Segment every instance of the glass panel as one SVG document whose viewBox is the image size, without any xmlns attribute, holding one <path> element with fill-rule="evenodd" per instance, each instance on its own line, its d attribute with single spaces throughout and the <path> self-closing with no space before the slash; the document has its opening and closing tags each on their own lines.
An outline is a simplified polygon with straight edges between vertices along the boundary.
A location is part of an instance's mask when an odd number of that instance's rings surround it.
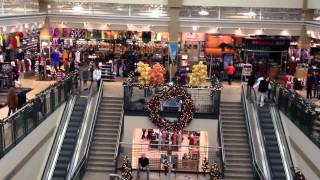
<svg viewBox="0 0 320 180">
<path fill-rule="evenodd" d="M 4 145 L 4 149 L 8 148 L 12 143 L 13 145 L 13 136 L 12 123 L 8 123 L 10 122 L 6 123 L 3 126 L 3 137 Z"/>
<path fill-rule="evenodd" d="M 50 90 L 46 95 L 45 97 L 46 101 L 45 99 L 46 105 L 46 114 L 45 115 L 49 114 L 51 111 L 51 107 L 50 94 Z"/>
<path fill-rule="evenodd" d="M 24 119 L 25 119 L 27 128 L 26 131 L 29 132 L 34 128 L 35 128 L 36 124 L 36 106 L 34 103 L 34 105 L 23 112 L 24 114 Z"/>
<path fill-rule="evenodd" d="M 59 89 L 55 88 L 54 89 L 55 101 L 54 99 L 55 103 L 55 107 L 56 109 L 59 104 L 58 91 L 58 90 Z"/>
<path fill-rule="evenodd" d="M 79 12 L 82 14 L 98 15 L 117 16 L 138 16 L 159 17 L 167 17 L 168 15 L 166 6 L 161 5 L 157 5 L 135 4 L 120 4 L 116 3 L 96 2 L 86 2 L 80 1 L 66 2 L 60 2 L 54 1 L 50 3 L 51 7 L 48 13 L 54 13 L 75 14 L 79 14 Z"/>
<path fill-rule="evenodd" d="M 39 11 L 39 4 L 38 0 L 2 0 L 2 2 L 0 2 L 1 14 L 4 15 L 8 15 L 23 14 L 27 14 L 38 13 Z"/>
<path fill-rule="evenodd" d="M 24 135 L 25 131 L 25 124 L 24 117 L 22 113 L 18 113 L 17 116 L 14 117 L 13 121 L 14 129 L 15 137 L 15 141 L 17 141 Z"/>
</svg>

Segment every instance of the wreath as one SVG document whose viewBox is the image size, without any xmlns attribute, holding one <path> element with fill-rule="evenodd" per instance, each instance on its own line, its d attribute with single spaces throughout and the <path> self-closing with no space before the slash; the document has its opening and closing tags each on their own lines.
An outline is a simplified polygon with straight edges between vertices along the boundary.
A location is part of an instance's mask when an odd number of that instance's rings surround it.
<svg viewBox="0 0 320 180">
<path fill-rule="evenodd" d="M 149 119 L 158 127 L 162 130 L 171 131 L 180 131 L 182 130 L 192 121 L 194 113 L 194 105 L 190 95 L 181 87 L 175 86 L 164 86 L 163 89 L 153 96 L 146 106 L 146 108 L 149 113 Z M 160 105 L 161 101 L 169 100 L 170 99 L 179 99 L 182 103 L 181 112 L 179 116 L 177 121 L 171 121 L 160 116 Z"/>
</svg>

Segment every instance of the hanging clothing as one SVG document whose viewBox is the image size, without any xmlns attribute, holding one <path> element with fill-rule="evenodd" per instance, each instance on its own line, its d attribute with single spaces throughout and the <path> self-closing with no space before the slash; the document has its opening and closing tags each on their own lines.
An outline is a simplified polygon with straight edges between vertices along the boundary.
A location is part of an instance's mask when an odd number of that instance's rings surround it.
<svg viewBox="0 0 320 180">
<path fill-rule="evenodd" d="M 2 35 L 0 35 L 0 46 L 3 46 L 4 45 L 3 41 L 4 39 Z"/>
<path fill-rule="evenodd" d="M 12 37 L 10 42 L 11 46 L 15 49 L 18 47 L 17 44 L 17 39 L 14 37 Z"/>
</svg>

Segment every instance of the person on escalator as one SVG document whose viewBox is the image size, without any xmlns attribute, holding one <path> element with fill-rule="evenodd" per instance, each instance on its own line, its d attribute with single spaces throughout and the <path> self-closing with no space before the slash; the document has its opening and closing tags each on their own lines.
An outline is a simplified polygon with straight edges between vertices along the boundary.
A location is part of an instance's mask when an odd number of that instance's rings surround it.
<svg viewBox="0 0 320 180">
<path fill-rule="evenodd" d="M 266 75 L 265 77 L 261 76 L 263 77 L 258 78 L 257 83 L 252 87 L 254 88 L 258 87 L 258 91 L 257 100 L 259 103 L 260 107 L 263 107 L 264 105 L 264 101 L 268 90 L 271 89 L 270 82 L 269 84 L 269 79 Z"/>
<path fill-rule="evenodd" d="M 252 72 L 248 79 L 247 88 L 247 97 L 249 100 L 253 100 L 250 98 L 252 97 L 252 93 L 253 87 L 256 81 L 256 78 L 254 73 Z"/>
</svg>

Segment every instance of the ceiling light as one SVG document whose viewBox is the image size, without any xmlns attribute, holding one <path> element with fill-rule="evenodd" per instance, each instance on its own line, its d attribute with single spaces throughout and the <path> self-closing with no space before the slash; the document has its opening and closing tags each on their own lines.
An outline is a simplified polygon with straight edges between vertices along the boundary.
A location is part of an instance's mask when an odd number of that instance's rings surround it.
<svg viewBox="0 0 320 180">
<path fill-rule="evenodd" d="M 7 31 L 7 27 L 5 25 L 2 29 L 3 31 Z"/>
<path fill-rule="evenodd" d="M 264 31 L 263 29 L 259 29 L 257 30 L 256 30 L 255 34 L 258 35 L 262 35 Z"/>
<path fill-rule="evenodd" d="M 282 32 L 281 30 L 281 35 L 285 36 L 289 36 L 290 34 L 287 30 L 283 30 Z"/>
<path fill-rule="evenodd" d="M 192 29 L 193 31 L 197 31 L 198 29 L 198 27 L 197 26 L 193 26 Z"/>
<path fill-rule="evenodd" d="M 29 28 L 29 24 L 25 24 L 24 26 L 27 30 Z"/>
<path fill-rule="evenodd" d="M 48 3 L 47 8 L 50 9 L 51 7 L 50 3 L 49 5 Z"/>
<path fill-rule="evenodd" d="M 257 14 L 256 13 L 251 10 L 253 9 L 250 9 L 250 12 L 243 13 L 244 16 L 255 17 Z"/>
<path fill-rule="evenodd" d="M 319 16 L 314 19 L 314 20 L 319 21 L 320 21 L 320 16 Z"/>
<path fill-rule="evenodd" d="M 83 11 L 83 7 L 81 5 L 77 5 L 73 7 L 72 10 L 75 11 Z"/>
<path fill-rule="evenodd" d="M 204 16 L 210 15 L 208 14 L 210 13 L 206 10 L 203 9 L 197 13 L 199 13 L 199 15 Z"/>
<path fill-rule="evenodd" d="M 157 8 L 155 9 L 154 9 L 151 11 L 152 17 L 160 17 L 163 13 L 161 9 Z"/>
</svg>

